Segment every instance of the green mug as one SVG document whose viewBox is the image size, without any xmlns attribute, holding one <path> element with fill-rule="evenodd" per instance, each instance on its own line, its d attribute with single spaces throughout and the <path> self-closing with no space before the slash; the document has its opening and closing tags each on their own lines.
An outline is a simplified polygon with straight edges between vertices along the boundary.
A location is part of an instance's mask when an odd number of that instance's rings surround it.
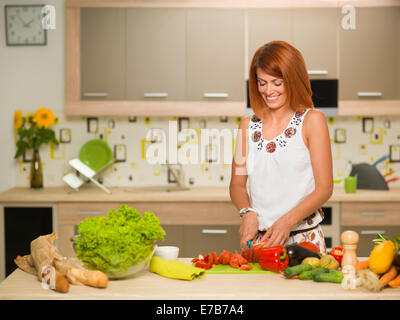
<svg viewBox="0 0 400 320">
<path fill-rule="evenodd" d="M 348 193 L 355 193 L 357 188 L 357 176 L 347 176 L 349 177 L 345 177 L 344 182 L 345 192 Z"/>
</svg>

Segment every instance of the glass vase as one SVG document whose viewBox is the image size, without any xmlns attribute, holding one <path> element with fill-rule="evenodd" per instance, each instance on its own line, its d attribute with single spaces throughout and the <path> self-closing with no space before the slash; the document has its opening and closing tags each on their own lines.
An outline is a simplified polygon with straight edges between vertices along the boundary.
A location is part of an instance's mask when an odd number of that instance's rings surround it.
<svg viewBox="0 0 400 320">
<path fill-rule="evenodd" d="M 33 150 L 33 155 L 31 165 L 30 188 L 36 189 L 43 188 L 43 182 L 42 163 L 41 165 L 39 150 Z"/>
</svg>

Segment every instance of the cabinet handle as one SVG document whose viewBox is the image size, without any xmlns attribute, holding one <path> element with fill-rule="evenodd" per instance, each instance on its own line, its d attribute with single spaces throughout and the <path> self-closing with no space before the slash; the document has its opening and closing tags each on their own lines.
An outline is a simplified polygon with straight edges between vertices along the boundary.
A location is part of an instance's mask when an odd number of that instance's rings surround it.
<svg viewBox="0 0 400 320">
<path fill-rule="evenodd" d="M 107 97 L 108 95 L 108 93 L 94 93 L 86 92 L 82 95 L 84 95 L 84 97 Z"/>
<path fill-rule="evenodd" d="M 100 215 L 103 213 L 99 211 L 77 211 L 77 214 L 80 215 Z"/>
<path fill-rule="evenodd" d="M 204 93 L 203 96 L 205 98 L 228 98 L 229 96 L 229 94 L 227 93 Z"/>
<path fill-rule="evenodd" d="M 360 214 L 364 216 L 382 216 L 386 213 L 385 212 L 379 211 L 375 212 L 369 211 L 362 211 Z"/>
<path fill-rule="evenodd" d="M 308 70 L 308 74 L 311 75 L 326 75 L 328 74 L 328 70 Z"/>
<path fill-rule="evenodd" d="M 360 233 L 362 235 L 375 235 L 379 233 L 380 234 L 384 234 L 387 232 L 384 230 L 361 230 Z"/>
<path fill-rule="evenodd" d="M 163 98 L 168 97 L 168 93 L 144 93 L 144 97 L 147 98 Z"/>
<path fill-rule="evenodd" d="M 380 97 L 382 96 L 382 92 L 357 92 L 357 96 L 360 97 Z"/>
<path fill-rule="evenodd" d="M 227 234 L 228 232 L 228 230 L 226 229 L 202 229 L 202 233 L 205 234 Z"/>
</svg>

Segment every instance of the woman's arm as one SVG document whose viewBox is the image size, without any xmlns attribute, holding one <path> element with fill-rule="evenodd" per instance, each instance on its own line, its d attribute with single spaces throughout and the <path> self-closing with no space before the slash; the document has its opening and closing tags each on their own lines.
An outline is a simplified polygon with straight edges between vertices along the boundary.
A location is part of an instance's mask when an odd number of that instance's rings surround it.
<svg viewBox="0 0 400 320">
<path fill-rule="evenodd" d="M 271 245 L 284 244 L 287 240 L 289 236 L 291 228 L 314 212 L 324 204 L 332 196 L 333 188 L 332 158 L 329 133 L 328 128 L 324 114 L 318 110 L 310 110 L 305 118 L 303 125 L 303 133 L 304 141 L 310 153 L 311 163 L 315 181 L 315 190 L 307 196 L 304 200 L 274 223 L 274 224 L 262 238 L 271 240 L 265 245 Z"/>
<path fill-rule="evenodd" d="M 229 190 L 231 199 L 238 210 L 250 207 L 250 203 L 246 185 L 248 176 L 247 177 L 246 162 L 248 151 L 248 135 L 247 135 L 250 116 L 242 119 L 239 125 L 239 129 L 236 141 L 235 152 L 232 164 L 232 169 L 231 180 Z M 258 220 L 255 212 L 250 211 L 243 216 L 239 231 L 240 239 L 240 244 L 243 249 L 246 245 L 248 240 L 252 240 L 256 235 L 258 231 Z"/>
</svg>

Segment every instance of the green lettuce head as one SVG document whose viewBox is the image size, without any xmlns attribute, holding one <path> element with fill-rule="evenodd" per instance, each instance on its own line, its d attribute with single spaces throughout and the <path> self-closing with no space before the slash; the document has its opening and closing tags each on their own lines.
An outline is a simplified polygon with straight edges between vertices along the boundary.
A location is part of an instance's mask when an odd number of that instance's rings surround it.
<svg viewBox="0 0 400 320">
<path fill-rule="evenodd" d="M 109 211 L 107 216 L 87 218 L 82 221 L 78 226 L 79 237 L 76 238 L 76 244 L 75 249 L 78 257 L 88 269 L 100 270 L 107 274 L 123 274 L 127 272 L 129 266 L 133 266 L 147 258 L 153 249 L 154 242 L 158 239 L 164 239 L 165 233 L 159 223 L 159 219 L 151 212 L 144 212 L 143 217 L 139 211 L 126 205 L 122 205 L 118 210 L 114 209 Z"/>
</svg>

